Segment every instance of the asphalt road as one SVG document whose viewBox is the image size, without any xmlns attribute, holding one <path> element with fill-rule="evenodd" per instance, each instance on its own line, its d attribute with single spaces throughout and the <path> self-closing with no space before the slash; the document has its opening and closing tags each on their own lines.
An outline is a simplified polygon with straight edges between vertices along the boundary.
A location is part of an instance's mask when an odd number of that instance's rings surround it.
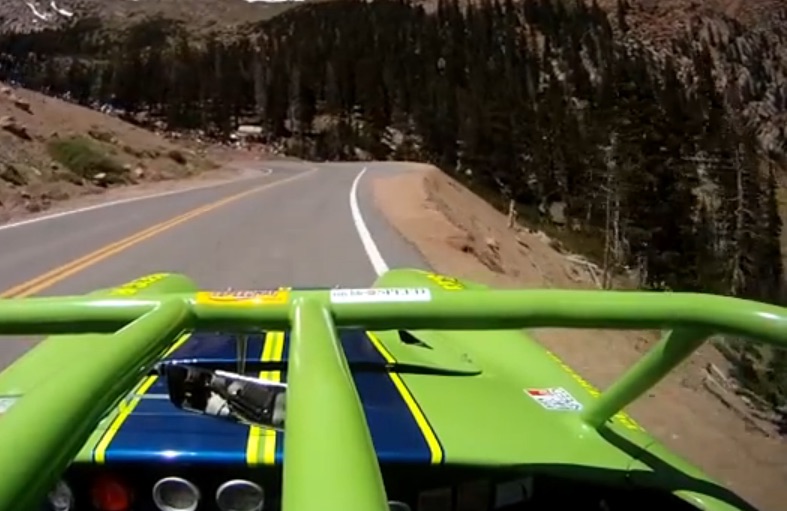
<svg viewBox="0 0 787 511">
<path fill-rule="evenodd" d="M 108 203 L 100 207 L 47 216 L 16 224 L 0 225 L 0 293 L 2 297 L 77 294 L 122 283 L 155 271 L 186 273 L 204 289 L 267 288 L 282 286 L 335 286 L 362 287 L 370 285 L 378 273 L 388 267 L 428 267 L 418 252 L 391 227 L 375 207 L 369 183 L 375 175 L 403 171 L 396 163 L 343 163 L 315 164 L 288 162 L 267 162 L 244 177 L 218 185 L 148 197 L 130 202 Z M 0 341 L 0 369 L 6 366 L 36 342 L 32 339 Z"/>
</svg>

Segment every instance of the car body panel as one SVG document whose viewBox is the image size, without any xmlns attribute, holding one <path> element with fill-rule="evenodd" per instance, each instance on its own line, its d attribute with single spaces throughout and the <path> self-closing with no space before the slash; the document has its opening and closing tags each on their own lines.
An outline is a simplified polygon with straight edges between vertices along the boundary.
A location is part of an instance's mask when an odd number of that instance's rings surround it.
<svg viewBox="0 0 787 511">
<path fill-rule="evenodd" d="M 419 344 L 403 344 L 397 331 L 374 332 L 371 337 L 379 341 L 380 349 L 362 330 L 341 330 L 339 334 L 350 365 L 386 365 L 382 350 L 399 363 L 458 374 L 394 372 L 420 411 L 413 412 L 390 376 L 378 371 L 354 371 L 354 378 L 381 463 L 446 463 L 503 466 L 533 464 L 558 470 L 584 463 L 588 467 L 600 468 L 599 474 L 621 481 L 632 468 L 646 469 L 627 451 L 614 448 L 599 433 L 577 422 L 575 412 L 547 410 L 527 394 L 527 390 L 562 388 L 584 405 L 592 398 L 588 383 L 523 331 L 409 331 Z M 165 383 L 159 378 L 143 392 L 132 391 L 116 409 L 132 407 L 119 424 L 117 411 L 103 425 L 103 430 L 116 430 L 108 441 L 106 432 L 81 451 L 78 461 L 117 462 L 139 462 L 147 460 L 185 460 L 194 463 L 282 463 L 283 434 L 200 416 L 178 409 L 167 400 Z M 272 334 L 264 332 L 248 336 L 243 343 L 237 335 L 198 331 L 180 342 L 162 361 L 172 363 L 231 363 L 260 361 Z M 482 286 L 427 272 L 393 270 L 374 284 L 379 287 L 429 287 L 434 289 L 477 288 Z M 655 441 L 626 414 L 618 414 L 610 424 L 611 432 L 636 445 L 646 446 Z M 285 331 L 277 357 L 268 356 L 266 361 L 288 361 L 289 335 Z M 554 442 L 557 437 L 564 448 L 555 449 Z M 286 382 L 286 371 L 281 372 L 281 380 Z"/>
<path fill-rule="evenodd" d="M 110 439 L 105 435 L 88 448 L 82 450 L 77 460 L 102 462 L 185 461 L 191 463 L 246 464 L 252 465 L 282 463 L 283 433 L 220 420 L 187 412 L 177 408 L 168 400 L 165 380 L 156 378 L 141 391 L 132 391 L 117 408 L 132 409 L 113 429 L 105 423 L 104 431 L 113 431 Z M 378 455 L 382 461 L 394 463 L 429 463 L 432 457 L 428 444 L 401 391 L 382 369 L 373 371 L 354 371 L 353 375 Z M 172 363 L 199 361 L 201 352 L 210 360 L 227 360 L 227 354 L 237 348 L 236 335 L 196 332 L 169 356 Z M 386 361 L 363 330 L 341 330 L 342 345 L 350 362 L 384 367 Z M 255 362 L 261 359 L 267 344 L 280 342 L 278 359 L 286 364 L 290 337 L 286 333 L 269 332 L 249 336 L 246 347 L 246 360 Z M 281 381 L 286 382 L 286 372 L 282 372 Z"/>
<path fill-rule="evenodd" d="M 391 330 L 368 332 L 353 327 L 338 330 L 339 337 L 365 417 L 377 458 L 381 463 L 442 464 L 483 467 L 510 467 L 619 485 L 640 485 L 665 489 L 701 508 L 717 511 L 751 509 L 707 475 L 660 444 L 627 414 L 620 412 L 600 428 L 591 427 L 578 413 L 597 399 L 600 392 L 524 331 L 499 328 L 486 330 Z M 281 464 L 285 434 L 180 411 L 167 399 L 164 381 L 152 373 L 134 374 L 138 384 L 108 409 L 73 461 L 85 464 L 109 464 L 127 462 L 269 465 Z M 245 337 L 218 332 L 165 332 L 166 339 L 178 338 L 168 349 L 158 348 L 164 363 L 197 363 L 248 365 L 266 361 L 258 376 L 286 383 L 289 360 L 289 332 L 254 331 Z M 96 342 L 112 342 L 117 334 L 51 335 L 0 375 L 0 396 L 29 394 L 59 372 L 95 355 Z M 181 275 L 156 273 L 115 288 L 93 292 L 88 297 L 111 299 L 197 293 L 194 283 Z M 484 290 L 485 286 L 419 270 L 390 270 L 377 280 L 373 287 L 420 288 L 443 291 Z"/>
</svg>

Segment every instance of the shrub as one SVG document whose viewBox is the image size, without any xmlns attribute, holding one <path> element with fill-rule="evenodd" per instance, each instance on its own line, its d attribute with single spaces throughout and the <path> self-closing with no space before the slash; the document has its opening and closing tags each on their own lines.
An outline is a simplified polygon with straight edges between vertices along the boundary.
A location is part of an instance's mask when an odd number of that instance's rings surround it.
<svg viewBox="0 0 787 511">
<path fill-rule="evenodd" d="M 106 174 L 102 180 L 108 183 L 118 183 L 126 181 L 126 169 L 118 162 L 105 154 L 99 145 L 82 136 L 73 136 L 66 138 L 60 138 L 49 141 L 47 147 L 49 154 L 53 159 L 78 176 L 84 179 L 93 179 L 98 174 Z"/>
</svg>

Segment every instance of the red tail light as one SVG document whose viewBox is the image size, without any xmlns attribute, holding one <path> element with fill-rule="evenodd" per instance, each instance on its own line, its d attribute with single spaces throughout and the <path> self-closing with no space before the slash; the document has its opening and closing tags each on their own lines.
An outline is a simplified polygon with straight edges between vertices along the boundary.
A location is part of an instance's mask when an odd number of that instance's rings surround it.
<svg viewBox="0 0 787 511">
<path fill-rule="evenodd" d="M 130 489 L 121 481 L 113 476 L 103 475 L 97 478 L 94 483 L 91 492 L 92 499 L 94 507 L 101 511 L 128 511 L 132 502 L 132 495 Z"/>
</svg>

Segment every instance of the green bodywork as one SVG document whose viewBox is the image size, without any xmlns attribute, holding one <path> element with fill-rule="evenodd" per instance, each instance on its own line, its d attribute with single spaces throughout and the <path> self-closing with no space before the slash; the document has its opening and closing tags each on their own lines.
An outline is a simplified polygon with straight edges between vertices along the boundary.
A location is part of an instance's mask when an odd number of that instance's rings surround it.
<svg viewBox="0 0 787 511">
<path fill-rule="evenodd" d="M 396 361 L 412 362 L 413 352 L 394 335 L 394 330 L 410 330 L 436 349 L 419 363 L 465 374 L 465 378 L 405 372 L 399 373 L 438 437 L 446 464 L 516 467 L 613 484 L 664 488 L 701 509 L 717 511 L 752 509 L 746 503 L 656 441 L 621 410 L 648 390 L 716 332 L 742 336 L 779 346 L 787 346 L 787 309 L 745 300 L 701 294 L 523 289 L 498 290 L 417 270 L 400 269 L 387 272 L 374 283 L 375 288 L 430 288 L 429 301 L 336 303 L 331 301 L 331 290 L 290 291 L 284 303 L 203 303 L 194 282 L 179 274 L 156 274 L 111 290 L 102 290 L 83 296 L 0 300 L 0 335 L 51 335 L 0 374 L 0 399 L 11 399 L 13 404 L 0 417 L 0 511 L 28 509 L 40 501 L 85 446 L 95 444 L 97 431 L 112 417 L 105 414 L 145 375 L 182 333 L 195 328 L 228 331 L 291 329 L 282 506 L 284 511 L 388 510 L 385 490 L 363 410 L 335 329 L 359 326 L 375 333 Z M 520 330 L 538 327 L 660 329 L 672 331 L 602 394 Z M 549 411 L 525 395 L 526 388 L 563 387 L 585 405 L 580 412 Z M 456 409 L 474 407 L 474 412 L 457 420 Z"/>
</svg>

